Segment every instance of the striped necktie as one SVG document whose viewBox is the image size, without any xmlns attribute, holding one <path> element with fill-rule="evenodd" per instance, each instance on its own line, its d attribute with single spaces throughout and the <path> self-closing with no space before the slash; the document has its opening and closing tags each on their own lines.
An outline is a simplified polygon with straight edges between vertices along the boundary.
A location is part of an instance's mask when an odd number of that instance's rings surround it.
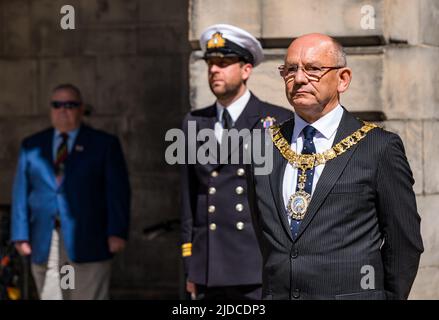
<svg viewBox="0 0 439 320">
<path fill-rule="evenodd" d="M 58 185 L 61 184 L 62 180 L 64 176 L 65 168 L 65 163 L 67 159 L 68 155 L 68 147 L 67 142 L 69 137 L 67 133 L 61 133 L 60 135 L 62 139 L 61 143 L 60 144 L 57 149 L 55 163 L 55 168 L 56 178 Z"/>
</svg>

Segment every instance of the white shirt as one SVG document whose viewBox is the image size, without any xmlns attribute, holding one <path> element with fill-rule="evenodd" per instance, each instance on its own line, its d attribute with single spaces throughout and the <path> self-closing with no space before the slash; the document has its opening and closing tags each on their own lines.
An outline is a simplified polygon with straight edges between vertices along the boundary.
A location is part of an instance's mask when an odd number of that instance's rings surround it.
<svg viewBox="0 0 439 320">
<path fill-rule="evenodd" d="M 334 109 L 311 125 L 318 131 L 313 139 L 317 154 L 323 152 L 331 148 L 333 144 L 337 129 L 340 123 L 344 110 L 339 104 Z M 296 192 L 297 176 L 297 172 L 298 170 L 288 163 L 284 174 L 283 183 L 283 195 L 285 210 L 291 195 Z M 294 116 L 295 120 L 294 129 L 291 141 L 291 149 L 301 155 L 304 137 L 302 131 L 309 124 L 301 118 L 295 112 Z M 314 191 L 318 181 L 323 171 L 325 165 L 323 164 L 315 167 L 314 173 L 312 190 Z"/>
<path fill-rule="evenodd" d="M 227 107 L 227 109 L 232 119 L 234 125 L 244 109 L 251 97 L 250 90 L 246 89 L 245 93 L 239 98 Z M 223 112 L 226 107 L 222 106 L 217 100 L 216 104 L 217 110 L 217 121 L 215 124 L 215 135 L 219 143 L 221 143 L 221 139 L 223 131 L 223 127 L 221 121 Z"/>
</svg>

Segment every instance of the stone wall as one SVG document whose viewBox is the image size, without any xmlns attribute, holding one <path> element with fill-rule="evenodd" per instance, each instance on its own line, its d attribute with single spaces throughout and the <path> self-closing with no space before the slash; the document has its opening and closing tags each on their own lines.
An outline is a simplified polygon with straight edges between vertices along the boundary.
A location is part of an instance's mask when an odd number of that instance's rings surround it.
<svg viewBox="0 0 439 320">
<path fill-rule="evenodd" d="M 189 7 L 189 36 L 194 48 L 190 61 L 190 96 L 192 108 L 199 108 L 213 102 L 215 97 L 209 92 L 206 80 L 207 71 L 204 62 L 199 60 L 200 52 L 197 47 L 197 41 L 203 29 L 214 23 L 230 23 L 246 29 L 260 39 L 265 47 L 266 61 L 256 68 L 248 86 L 258 96 L 273 103 L 288 107 L 283 88 L 283 82 L 278 75 L 277 66 L 281 64 L 288 45 L 291 39 L 305 33 L 316 32 L 326 33 L 339 39 L 346 48 L 348 55 L 348 64 L 353 70 L 353 81 L 347 93 L 342 96 L 341 102 L 351 111 L 383 111 L 387 118 L 384 127 L 401 135 L 416 182 L 414 186 L 418 202 L 418 209 L 422 219 L 422 232 L 425 248 L 418 274 L 410 298 L 415 299 L 439 299 L 439 221 L 436 212 L 439 205 L 439 169 L 437 165 L 439 153 L 439 141 L 434 139 L 439 135 L 439 30 L 439 0 L 433 0 L 278 0 L 191 0 Z M 362 8 L 370 4 L 374 10 L 375 24 L 374 29 L 363 29 L 361 21 L 365 14 Z"/>
<path fill-rule="evenodd" d="M 177 298 L 179 285 L 179 236 L 177 228 L 150 241 L 142 234 L 143 228 L 168 220 L 178 218 L 178 173 L 175 168 L 167 166 L 164 161 L 164 136 L 167 129 L 179 126 L 183 115 L 188 107 L 188 60 L 189 56 L 187 11 L 188 3 L 183 0 L 0 0 L 0 175 L 0 204 L 10 204 L 11 188 L 20 142 L 26 136 L 49 126 L 49 111 L 48 100 L 51 88 L 60 83 L 72 82 L 80 87 L 87 102 L 91 105 L 92 113 L 86 121 L 94 126 L 118 135 L 121 140 L 128 164 L 133 192 L 131 236 L 127 250 L 115 260 L 112 282 L 112 297 Z M 76 8 L 76 30 L 61 30 L 60 25 L 60 9 L 66 3 Z"/>
</svg>

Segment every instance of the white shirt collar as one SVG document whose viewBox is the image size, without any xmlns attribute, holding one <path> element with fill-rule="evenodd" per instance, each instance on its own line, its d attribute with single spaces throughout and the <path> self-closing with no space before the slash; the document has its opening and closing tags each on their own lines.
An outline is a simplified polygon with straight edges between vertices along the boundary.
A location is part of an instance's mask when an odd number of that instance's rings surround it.
<svg viewBox="0 0 439 320">
<path fill-rule="evenodd" d="M 344 110 L 339 103 L 335 108 L 321 118 L 316 121 L 312 124 L 313 127 L 318 130 L 317 134 L 321 134 L 324 138 L 329 139 L 334 135 L 340 123 Z M 296 141 L 305 126 L 310 125 L 304 120 L 296 113 L 294 113 L 295 122 L 294 125 L 294 129 L 292 138 L 292 142 Z"/>
<path fill-rule="evenodd" d="M 249 90 L 247 88 L 245 92 L 240 98 L 239 98 L 227 107 L 227 109 L 234 123 L 235 123 L 244 109 L 250 99 L 251 95 Z M 222 105 L 217 101 L 216 103 L 218 120 L 222 120 L 222 113 L 225 107 Z"/>
</svg>

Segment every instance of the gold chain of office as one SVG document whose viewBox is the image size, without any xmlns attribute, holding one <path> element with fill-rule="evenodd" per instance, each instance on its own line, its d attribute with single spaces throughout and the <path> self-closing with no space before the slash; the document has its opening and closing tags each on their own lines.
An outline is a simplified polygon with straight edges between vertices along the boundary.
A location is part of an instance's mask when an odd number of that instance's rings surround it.
<svg viewBox="0 0 439 320">
<path fill-rule="evenodd" d="M 288 142 L 283 136 L 278 125 L 274 125 L 270 127 L 271 136 L 274 144 L 279 150 L 282 156 L 292 165 L 296 168 L 300 169 L 301 173 L 299 177 L 298 186 L 299 190 L 290 196 L 287 206 L 288 213 L 291 218 L 297 220 L 302 220 L 304 217 L 308 208 L 311 197 L 311 195 L 304 190 L 306 181 L 306 170 L 310 170 L 319 165 L 324 164 L 328 161 L 333 159 L 342 154 L 355 145 L 366 136 L 369 131 L 379 126 L 372 123 L 364 122 L 364 126 L 342 140 L 331 148 L 321 153 L 305 154 L 298 154 L 292 150 Z"/>
</svg>

